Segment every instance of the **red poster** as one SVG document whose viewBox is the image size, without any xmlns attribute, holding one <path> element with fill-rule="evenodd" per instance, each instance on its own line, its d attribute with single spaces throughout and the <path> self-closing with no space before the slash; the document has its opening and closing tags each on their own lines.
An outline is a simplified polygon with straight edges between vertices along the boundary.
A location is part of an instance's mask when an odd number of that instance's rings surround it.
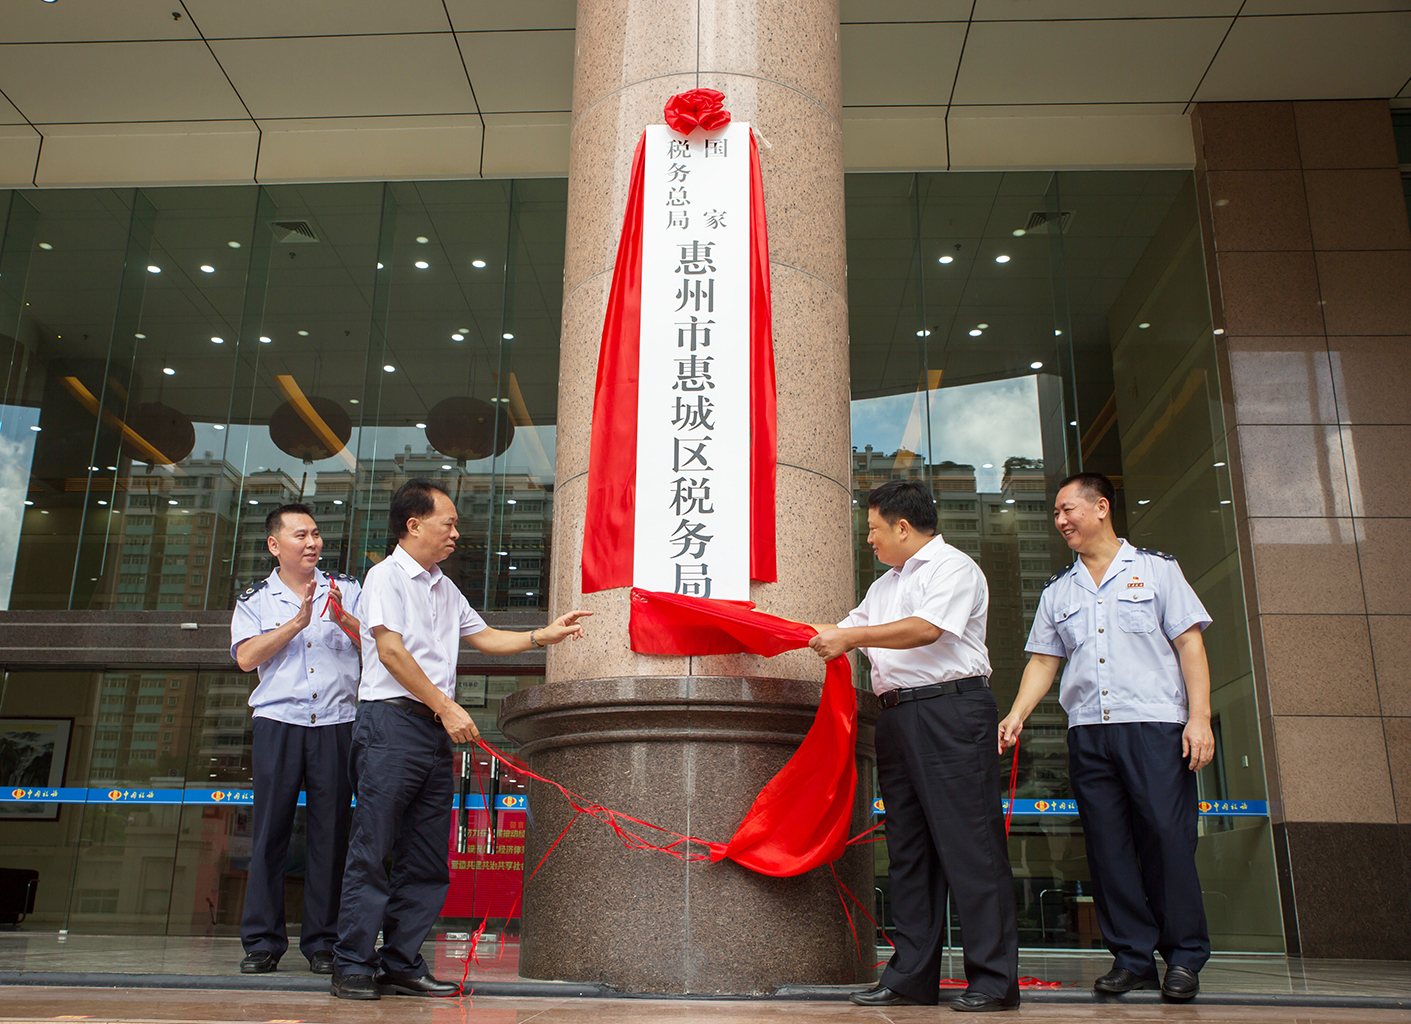
<svg viewBox="0 0 1411 1024">
<path fill-rule="evenodd" d="M 473 811 L 471 815 L 471 827 L 467 853 L 457 853 L 455 846 L 455 828 L 451 830 L 449 841 L 450 888 L 440 916 L 459 918 L 505 918 L 519 915 L 518 905 L 523 884 L 526 814 L 522 811 L 497 811 L 495 853 L 486 853 L 486 832 L 487 816 L 484 811 Z"/>
</svg>

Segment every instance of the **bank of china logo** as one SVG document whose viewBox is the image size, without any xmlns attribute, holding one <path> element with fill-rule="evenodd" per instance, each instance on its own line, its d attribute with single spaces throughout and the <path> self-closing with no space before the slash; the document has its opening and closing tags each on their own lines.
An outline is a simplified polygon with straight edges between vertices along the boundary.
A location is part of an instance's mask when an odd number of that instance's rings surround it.
<svg viewBox="0 0 1411 1024">
<path fill-rule="evenodd" d="M 1048 801 L 1040 800 L 1035 802 L 1035 811 L 1042 812 L 1050 808 L 1051 805 Z"/>
<path fill-rule="evenodd" d="M 1212 810 L 1213 806 L 1210 802 L 1201 801 L 1198 805 L 1199 812 L 1206 813 Z"/>
<path fill-rule="evenodd" d="M 122 796 L 122 792 L 117 790 L 112 790 L 107 793 L 108 799 L 115 801 L 120 800 Z"/>
<path fill-rule="evenodd" d="M 22 789 L 18 788 L 11 791 L 12 797 L 17 800 L 22 798 L 26 792 Z"/>
</svg>

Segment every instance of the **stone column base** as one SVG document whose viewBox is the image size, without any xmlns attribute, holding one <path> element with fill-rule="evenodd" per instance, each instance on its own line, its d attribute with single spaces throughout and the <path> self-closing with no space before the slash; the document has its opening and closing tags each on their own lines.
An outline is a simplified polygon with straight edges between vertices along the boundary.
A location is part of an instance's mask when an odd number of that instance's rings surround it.
<svg viewBox="0 0 1411 1024">
<path fill-rule="evenodd" d="M 749 871 L 729 861 L 685 863 L 663 853 L 626 849 L 610 828 L 583 815 L 545 862 L 523 896 L 520 972 L 522 977 L 602 983 L 636 994 L 764 995 L 785 984 L 847 984 L 874 980 L 873 927 L 851 906 L 863 949 L 860 960 L 831 873 L 826 867 L 795 878 L 772 878 Z M 706 840 L 727 843 L 760 790 L 791 756 L 814 719 L 820 686 L 795 680 L 725 677 L 637 677 L 552 683 L 513 693 L 501 705 L 502 731 L 524 745 L 521 755 L 533 770 L 606 807 Z M 530 871 L 575 814 L 560 794 L 546 784 L 530 783 L 525 862 Z M 858 778 L 853 835 L 872 824 L 873 735 L 878 706 L 870 694 L 859 694 Z M 871 909 L 874 901 L 874 846 L 858 844 L 835 863 L 839 879 Z M 665 846 L 660 835 L 645 837 Z"/>
</svg>

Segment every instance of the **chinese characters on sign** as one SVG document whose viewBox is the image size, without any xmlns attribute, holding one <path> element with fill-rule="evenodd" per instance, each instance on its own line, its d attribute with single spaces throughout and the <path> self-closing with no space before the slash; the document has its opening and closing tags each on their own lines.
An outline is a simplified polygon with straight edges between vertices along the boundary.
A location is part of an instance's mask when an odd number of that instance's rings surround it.
<svg viewBox="0 0 1411 1024">
<path fill-rule="evenodd" d="M 750 373 L 749 322 L 749 125 L 736 123 L 711 133 L 698 129 L 686 137 L 663 125 L 647 128 L 644 189 L 634 586 L 696 597 L 744 600 L 749 597 Z"/>
</svg>

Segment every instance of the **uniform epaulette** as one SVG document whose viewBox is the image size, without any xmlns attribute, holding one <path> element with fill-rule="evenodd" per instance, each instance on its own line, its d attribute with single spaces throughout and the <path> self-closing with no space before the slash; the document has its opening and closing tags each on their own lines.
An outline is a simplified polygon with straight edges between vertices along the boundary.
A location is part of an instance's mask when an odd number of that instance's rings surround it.
<svg viewBox="0 0 1411 1024">
<path fill-rule="evenodd" d="M 1159 557 L 1166 560 L 1175 561 L 1177 557 L 1155 549 L 1145 548 L 1137 548 L 1138 553 L 1151 556 Z"/>
<path fill-rule="evenodd" d="M 1054 574 L 1047 580 L 1042 589 L 1045 590 L 1051 585 L 1056 582 L 1061 578 L 1071 572 L 1072 567 L 1070 566 Z"/>
<path fill-rule="evenodd" d="M 336 572 L 327 574 L 334 579 L 345 580 L 355 583 L 360 583 L 357 579 L 351 575 L 340 572 Z"/>
<path fill-rule="evenodd" d="M 255 584 L 238 596 L 237 600 L 243 602 L 247 600 L 267 585 L 269 579 L 264 579 Z"/>
</svg>

